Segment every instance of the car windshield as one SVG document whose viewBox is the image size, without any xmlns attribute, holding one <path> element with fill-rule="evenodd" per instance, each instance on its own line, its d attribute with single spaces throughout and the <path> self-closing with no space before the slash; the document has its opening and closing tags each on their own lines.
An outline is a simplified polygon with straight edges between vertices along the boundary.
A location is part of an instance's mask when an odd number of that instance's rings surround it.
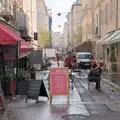
<svg viewBox="0 0 120 120">
<path fill-rule="evenodd" d="M 77 57 L 77 59 L 90 59 L 90 55 L 88 54 L 79 54 Z"/>
</svg>

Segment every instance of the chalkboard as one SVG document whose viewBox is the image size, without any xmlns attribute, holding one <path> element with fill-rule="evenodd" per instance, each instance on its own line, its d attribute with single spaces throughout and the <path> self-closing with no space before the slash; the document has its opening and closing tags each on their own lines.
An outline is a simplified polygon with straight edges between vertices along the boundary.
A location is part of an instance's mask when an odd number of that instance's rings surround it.
<svg viewBox="0 0 120 120">
<path fill-rule="evenodd" d="M 6 102 L 4 96 L 1 86 L 1 83 L 0 86 L 0 102 L 2 106 L 3 110 L 6 110 L 7 106 L 6 107 Z"/>
<path fill-rule="evenodd" d="M 38 102 L 38 98 L 39 96 L 43 96 L 48 98 L 48 95 L 43 81 L 41 80 L 34 80 L 30 82 L 29 85 L 28 93 L 26 99 L 26 103 L 28 99 L 32 99 L 37 101 L 35 102 Z"/>
</svg>

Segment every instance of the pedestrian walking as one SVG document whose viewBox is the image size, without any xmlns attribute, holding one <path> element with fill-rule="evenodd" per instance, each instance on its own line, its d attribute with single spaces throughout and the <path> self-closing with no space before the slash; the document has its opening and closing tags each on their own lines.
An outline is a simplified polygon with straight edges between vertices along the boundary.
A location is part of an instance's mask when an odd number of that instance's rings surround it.
<svg viewBox="0 0 120 120">
<path fill-rule="evenodd" d="M 72 69 L 76 69 L 77 67 L 77 63 L 76 56 L 73 56 L 71 59 L 71 61 Z"/>
<path fill-rule="evenodd" d="M 35 79 L 36 75 L 34 65 L 30 70 L 31 79 Z"/>
<path fill-rule="evenodd" d="M 69 56 L 68 55 L 65 59 L 65 67 L 68 67 L 70 70 L 72 67 L 71 62 L 72 58 Z"/>
</svg>

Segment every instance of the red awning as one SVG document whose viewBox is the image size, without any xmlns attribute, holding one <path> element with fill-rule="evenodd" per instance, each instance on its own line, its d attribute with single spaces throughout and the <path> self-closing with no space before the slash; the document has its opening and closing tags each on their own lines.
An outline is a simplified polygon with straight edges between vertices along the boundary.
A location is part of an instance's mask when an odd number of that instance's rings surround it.
<svg viewBox="0 0 120 120">
<path fill-rule="evenodd" d="M 19 59 L 21 59 L 25 57 L 30 55 L 32 53 L 30 52 L 20 52 Z"/>
<path fill-rule="evenodd" d="M 21 40 L 23 39 L 9 28 L 2 24 L 0 24 L 0 44 L 3 45 L 12 45 L 10 44 L 14 45 L 12 44 L 17 44 L 18 39 L 19 40 Z"/>
<path fill-rule="evenodd" d="M 24 40 L 23 39 L 20 45 L 20 52 L 32 52 L 33 50 L 33 49 L 32 45 Z"/>
<path fill-rule="evenodd" d="M 20 52 L 19 59 L 23 58 L 29 55 L 30 55 L 33 50 L 33 49 L 32 45 L 28 42 L 24 41 L 26 40 L 21 40 L 23 41 L 20 43 Z"/>
</svg>

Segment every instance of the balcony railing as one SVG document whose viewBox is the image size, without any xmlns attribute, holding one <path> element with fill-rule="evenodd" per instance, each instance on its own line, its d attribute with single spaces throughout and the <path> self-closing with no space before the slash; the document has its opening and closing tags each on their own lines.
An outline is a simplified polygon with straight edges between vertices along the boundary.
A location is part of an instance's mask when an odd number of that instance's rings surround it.
<svg viewBox="0 0 120 120">
<path fill-rule="evenodd" d="M 15 14 L 12 12 L 2 11 L 1 13 L 0 11 L 0 16 L 3 18 L 7 21 L 15 20 Z"/>
</svg>

